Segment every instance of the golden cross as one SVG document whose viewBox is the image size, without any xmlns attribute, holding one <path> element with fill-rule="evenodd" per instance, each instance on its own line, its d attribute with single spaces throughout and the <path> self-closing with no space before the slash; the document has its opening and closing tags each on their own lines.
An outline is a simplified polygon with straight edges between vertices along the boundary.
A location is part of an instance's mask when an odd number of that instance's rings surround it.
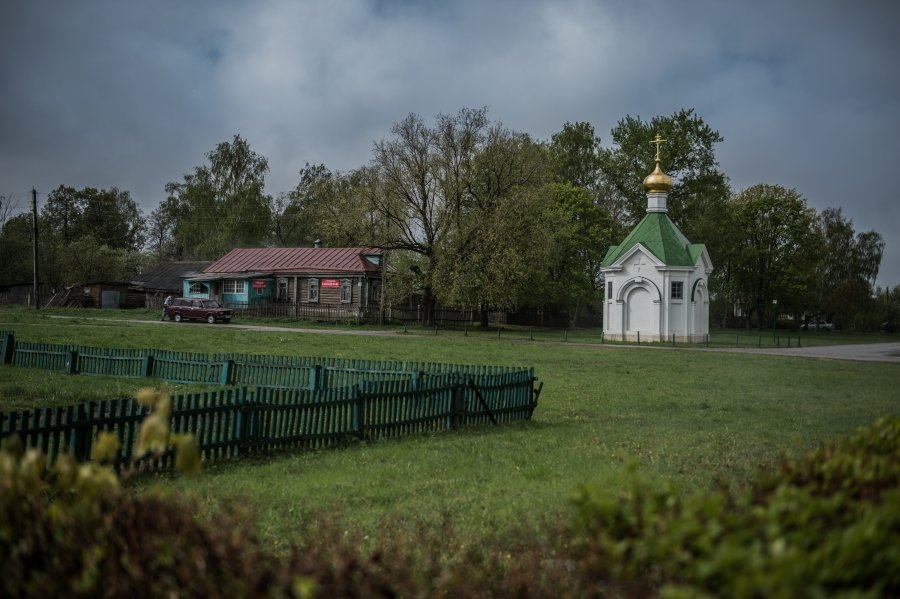
<svg viewBox="0 0 900 599">
<path fill-rule="evenodd" d="M 655 157 L 656 162 L 660 162 L 661 158 L 660 151 L 660 145 L 668 140 L 661 138 L 660 133 L 657 133 L 655 139 L 650 142 L 656 145 L 656 159 Z"/>
</svg>

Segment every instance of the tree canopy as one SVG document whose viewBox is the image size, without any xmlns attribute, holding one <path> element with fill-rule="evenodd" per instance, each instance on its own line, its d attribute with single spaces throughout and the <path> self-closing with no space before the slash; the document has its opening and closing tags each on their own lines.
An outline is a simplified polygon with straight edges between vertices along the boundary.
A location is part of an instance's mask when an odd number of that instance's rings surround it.
<svg viewBox="0 0 900 599">
<path fill-rule="evenodd" d="M 602 151 L 600 157 L 602 176 L 624 206 L 623 218 L 629 228 L 637 223 L 646 213 L 646 198 L 642 183 L 644 178 L 653 171 L 655 164 L 655 152 L 651 151 L 651 140 L 659 133 L 665 140 L 661 154 L 661 167 L 673 180 L 673 186 L 668 196 L 668 215 L 689 239 L 704 239 L 709 231 L 705 224 L 722 207 L 730 192 L 727 178 L 721 170 L 715 157 L 715 145 L 723 141 L 723 137 L 690 109 L 683 109 L 668 117 L 658 116 L 646 122 L 637 117 L 625 116 L 611 132 L 613 147 Z"/>
<path fill-rule="evenodd" d="M 269 237 L 271 219 L 270 206 L 271 200 L 265 193 L 265 176 L 269 169 L 267 159 L 251 150 L 249 143 L 236 134 L 231 142 L 222 142 L 206 154 L 208 164 L 195 167 L 193 173 L 185 174 L 181 182 L 171 182 L 166 185 L 167 198 L 163 206 L 166 216 L 159 224 L 167 220 L 172 223 L 170 235 L 174 239 L 177 256 L 186 259 L 214 259 L 234 247 L 258 245 Z"/>
<path fill-rule="evenodd" d="M 730 295 L 751 313 L 755 313 L 762 328 L 774 310 L 789 313 L 800 314 L 810 301 L 823 241 L 815 212 L 798 192 L 778 186 L 759 184 L 746 189 L 732 198 L 729 203 L 729 213 L 735 224 L 728 229 L 734 236 L 731 241 L 732 262 L 729 285 Z"/>
</svg>

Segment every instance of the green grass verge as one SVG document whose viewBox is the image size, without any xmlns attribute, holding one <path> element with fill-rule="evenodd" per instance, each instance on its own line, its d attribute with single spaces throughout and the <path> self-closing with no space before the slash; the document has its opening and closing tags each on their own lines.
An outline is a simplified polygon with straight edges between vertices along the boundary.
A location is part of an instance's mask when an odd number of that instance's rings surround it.
<svg viewBox="0 0 900 599">
<path fill-rule="evenodd" d="M 486 329 L 475 327 L 423 327 L 419 326 L 358 324 L 349 322 L 339 324 L 319 323 L 283 318 L 263 318 L 241 317 L 234 320 L 234 325 L 257 325 L 289 329 L 309 329 L 345 333 L 353 331 L 426 337 L 457 337 L 515 342 L 571 343 L 575 344 L 633 346 L 639 345 L 634 342 L 611 342 L 604 340 L 599 328 L 562 329 L 508 325 L 492 325 Z M 707 342 L 691 344 L 675 343 L 679 347 L 742 348 L 781 348 L 802 346 L 806 347 L 831 345 L 900 342 L 900 335 L 894 334 L 835 331 L 808 331 L 741 329 L 712 329 Z M 149 322 L 159 321 L 159 311 L 153 310 L 47 309 L 38 311 L 22 306 L 0 306 L 0 330 L 17 325 L 37 326 L 68 320 L 84 323 L 103 322 L 114 324 L 122 321 Z M 672 346 L 671 342 L 645 343 L 641 345 Z"/>
<path fill-rule="evenodd" d="M 538 527 L 568 511 L 567 498 L 580 483 L 591 483 L 603 488 L 619 488 L 623 465 L 634 465 L 648 475 L 678 482 L 684 489 L 703 488 L 717 478 L 740 484 L 758 464 L 772 461 L 781 451 L 794 452 L 811 448 L 827 437 L 836 437 L 884 415 L 900 415 L 895 389 L 900 381 L 900 365 L 723 353 L 636 350 L 569 343 L 498 342 L 495 335 L 394 335 L 387 337 L 246 331 L 222 325 L 126 322 L 49 318 L 53 314 L 27 315 L 0 311 L 0 330 L 11 329 L 23 340 L 117 347 L 149 347 L 186 351 L 310 355 L 371 359 L 532 366 L 546 386 L 533 421 L 310 453 L 290 454 L 209 469 L 198 481 L 166 478 L 153 483 L 188 490 L 213 509 L 223 496 L 239 494 L 258 509 L 263 532 L 275 539 L 291 536 L 294 525 L 308 515 L 334 507 L 348 526 L 373 535 L 381 522 L 398 520 L 436 526 L 447 521 L 472 538 L 514 527 Z M 87 387 L 97 386 L 97 377 L 69 377 Z"/>
<path fill-rule="evenodd" d="M 149 386 L 154 387 L 166 386 L 175 393 L 195 392 L 219 387 L 167 383 L 158 379 L 138 379 L 118 378 L 107 376 L 72 376 L 59 372 L 10 366 L 1 366 L 0 371 L 0 411 L 7 412 L 28 410 L 38 408 L 65 406 L 83 402 L 116 399 L 133 396 L 138 389 Z"/>
</svg>

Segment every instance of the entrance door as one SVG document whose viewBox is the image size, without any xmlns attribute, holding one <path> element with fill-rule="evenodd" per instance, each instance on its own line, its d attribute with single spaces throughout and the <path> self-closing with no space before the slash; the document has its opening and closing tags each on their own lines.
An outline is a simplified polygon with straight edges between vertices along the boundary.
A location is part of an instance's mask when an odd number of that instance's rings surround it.
<svg viewBox="0 0 900 599">
<path fill-rule="evenodd" d="M 629 332 L 649 332 L 653 331 L 656 321 L 654 312 L 655 307 L 651 293 L 646 289 L 642 287 L 635 287 L 628 295 L 626 301 L 626 313 L 627 317 L 626 330 Z"/>
</svg>

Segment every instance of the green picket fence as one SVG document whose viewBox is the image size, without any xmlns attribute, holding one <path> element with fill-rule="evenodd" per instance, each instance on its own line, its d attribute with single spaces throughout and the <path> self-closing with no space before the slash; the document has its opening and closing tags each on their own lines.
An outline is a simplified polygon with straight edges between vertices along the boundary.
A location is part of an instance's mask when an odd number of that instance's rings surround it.
<svg viewBox="0 0 900 599">
<path fill-rule="evenodd" d="M 0 362 L 19 366 L 61 371 L 75 374 L 129 377 L 156 377 L 170 382 L 274 387 L 293 389 L 331 389 L 355 386 L 366 382 L 405 379 L 423 381 L 446 375 L 462 375 L 476 377 L 528 372 L 533 377 L 533 370 L 509 367 L 361 360 L 299 356 L 280 356 L 233 354 L 205 354 L 165 350 L 97 348 L 87 346 L 43 344 L 15 340 L 13 332 L 1 332 L 0 337 Z"/>
<path fill-rule="evenodd" d="M 248 454 L 290 448 L 318 448 L 345 442 L 349 439 L 376 439 L 434 432 L 491 422 L 495 424 L 531 418 L 540 393 L 528 371 L 470 376 L 458 373 L 438 375 L 429 380 L 406 377 L 389 380 L 368 381 L 358 385 L 336 389 L 292 389 L 265 387 L 231 387 L 214 391 L 173 396 L 172 431 L 195 435 L 204 463 L 212 463 Z M 27 447 L 41 448 L 50 461 L 63 452 L 73 453 L 78 460 L 88 460 L 93 442 L 101 432 L 110 431 L 117 433 L 122 445 L 116 460 L 117 467 L 130 461 L 141 421 L 148 410 L 130 399 L 86 403 L 62 408 L 44 408 L 0 415 L 0 439 L 17 433 Z M 167 454 L 157 465 L 161 468 L 172 468 L 173 456 Z"/>
</svg>

